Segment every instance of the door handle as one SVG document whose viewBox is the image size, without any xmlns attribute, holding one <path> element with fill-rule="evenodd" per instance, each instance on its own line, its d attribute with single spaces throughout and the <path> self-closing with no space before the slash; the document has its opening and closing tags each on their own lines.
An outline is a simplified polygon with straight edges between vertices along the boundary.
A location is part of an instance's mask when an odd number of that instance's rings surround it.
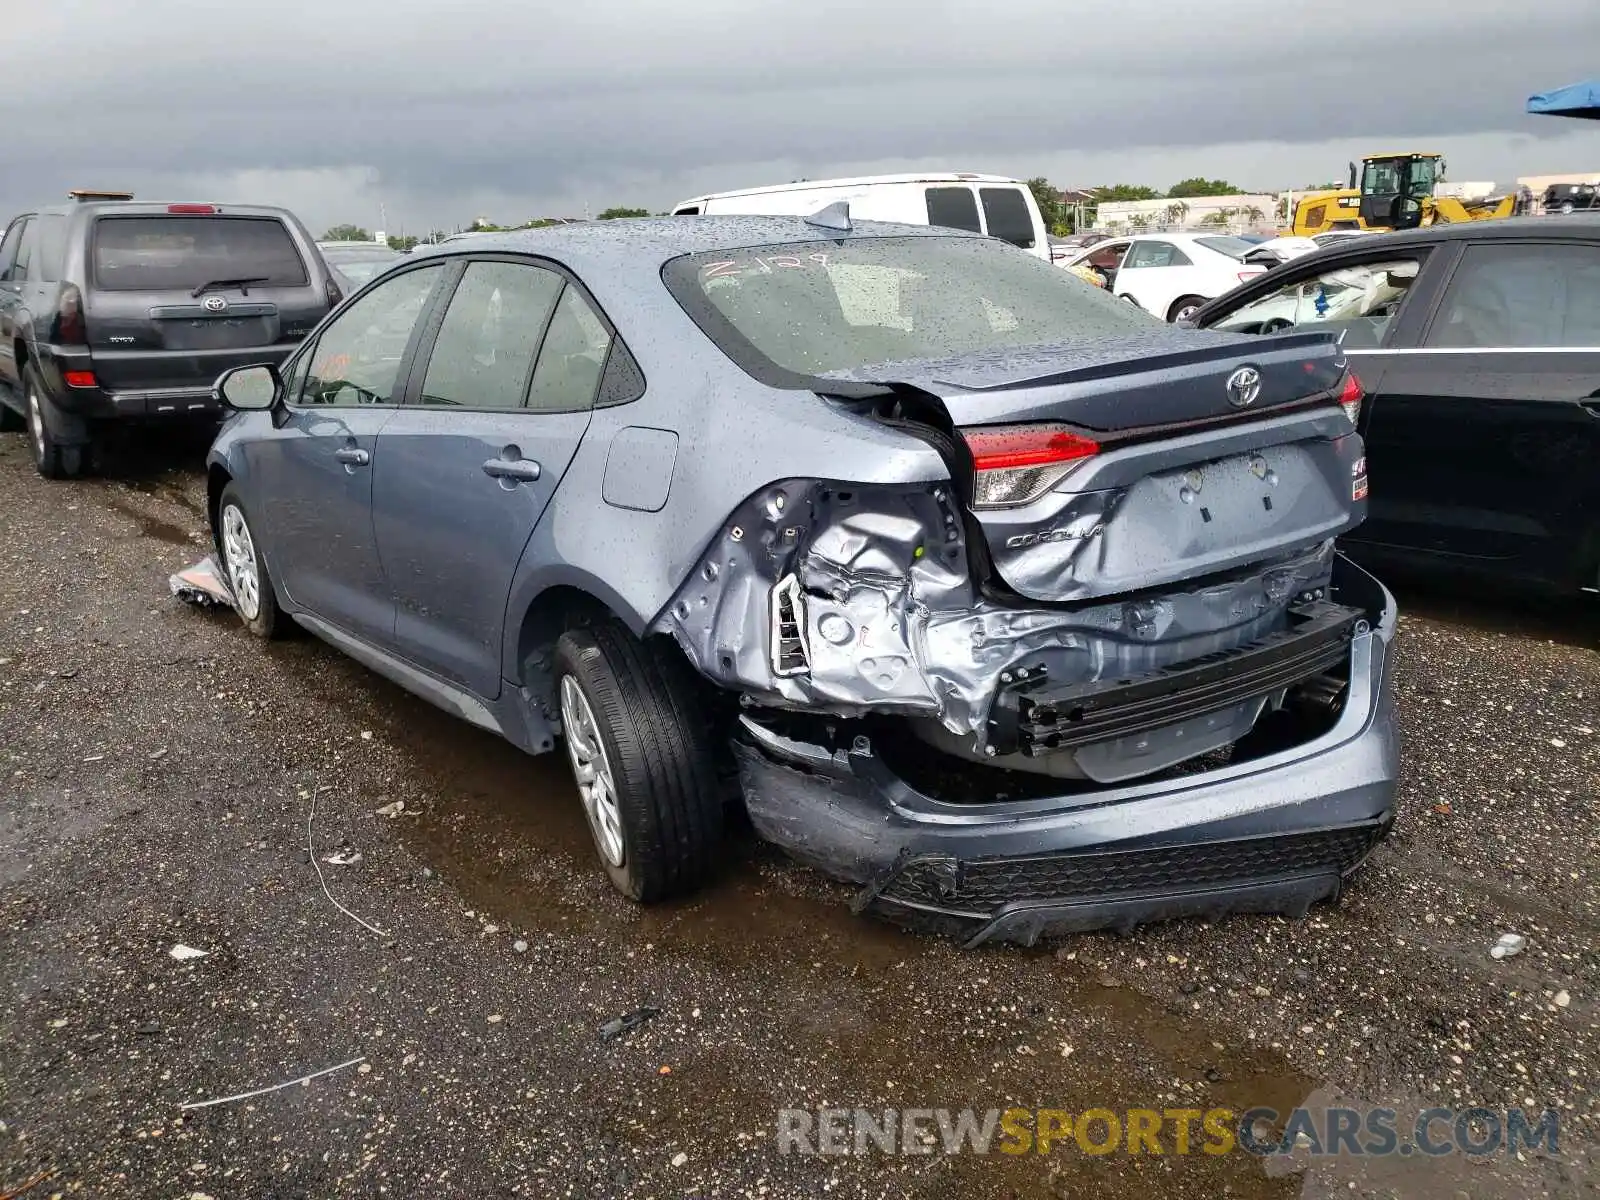
<svg viewBox="0 0 1600 1200">
<path fill-rule="evenodd" d="M 1600 397 L 1592 397 L 1580 401 L 1578 404 L 1592 416 L 1600 417 Z"/>
<path fill-rule="evenodd" d="M 370 456 L 367 450 L 354 447 L 344 447 L 335 452 L 336 460 L 347 465 L 360 466 L 367 466 L 370 462 Z"/>
<path fill-rule="evenodd" d="M 484 473 L 495 478 L 516 481 L 535 481 L 541 477 L 541 468 L 539 463 L 533 460 L 496 458 L 485 461 L 482 466 Z"/>
</svg>

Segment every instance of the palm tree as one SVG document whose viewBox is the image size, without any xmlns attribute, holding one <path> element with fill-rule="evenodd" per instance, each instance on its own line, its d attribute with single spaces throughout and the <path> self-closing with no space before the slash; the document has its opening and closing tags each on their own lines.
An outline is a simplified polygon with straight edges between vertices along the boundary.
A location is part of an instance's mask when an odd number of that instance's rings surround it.
<svg viewBox="0 0 1600 1200">
<path fill-rule="evenodd" d="M 1189 212 L 1189 206 L 1181 199 L 1168 204 L 1164 212 L 1165 221 L 1169 226 L 1182 227 Z"/>
</svg>

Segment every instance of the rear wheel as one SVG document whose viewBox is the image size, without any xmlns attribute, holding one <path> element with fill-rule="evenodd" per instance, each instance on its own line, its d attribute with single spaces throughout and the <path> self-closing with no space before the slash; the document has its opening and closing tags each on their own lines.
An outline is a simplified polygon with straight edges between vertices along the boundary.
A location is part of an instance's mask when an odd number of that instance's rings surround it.
<svg viewBox="0 0 1600 1200">
<path fill-rule="evenodd" d="M 628 898 L 647 903 L 688 892 L 710 873 L 722 838 L 724 814 L 715 766 L 711 720 L 686 662 L 641 640 L 610 620 L 564 634 L 556 649 L 556 676 L 563 731 L 578 789 L 599 856 L 613 885 Z"/>
<path fill-rule="evenodd" d="M 44 415 L 45 406 L 49 404 L 36 370 L 32 365 L 24 366 L 22 374 L 26 420 L 36 471 L 45 478 L 58 480 L 76 477 L 82 472 L 84 460 L 84 447 L 60 443 L 49 428 Z"/>
<path fill-rule="evenodd" d="M 1205 302 L 1204 298 L 1196 296 L 1183 296 L 1174 302 L 1168 313 L 1168 321 L 1174 323 L 1184 320 L 1191 319 L 1194 315 Z"/>
<path fill-rule="evenodd" d="M 280 635 L 287 623 L 277 606 L 274 589 L 254 532 L 234 484 L 230 483 L 223 490 L 217 508 L 217 533 L 224 566 L 235 603 L 235 609 L 245 627 L 260 638 L 271 639 Z"/>
</svg>

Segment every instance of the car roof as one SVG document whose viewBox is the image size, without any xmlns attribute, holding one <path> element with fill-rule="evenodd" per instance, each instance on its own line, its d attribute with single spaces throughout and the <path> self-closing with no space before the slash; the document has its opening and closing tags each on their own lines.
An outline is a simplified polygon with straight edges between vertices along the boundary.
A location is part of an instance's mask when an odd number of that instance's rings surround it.
<svg viewBox="0 0 1600 1200">
<path fill-rule="evenodd" d="M 709 200 L 816 189 L 896 184 L 941 183 L 970 183 L 1021 184 L 1019 180 L 1010 177 L 990 174 L 955 172 L 922 172 L 797 181 L 792 183 L 768 185 L 704 194 L 679 202 L 680 206 Z"/>
<path fill-rule="evenodd" d="M 849 239 L 914 236 L 941 236 L 983 238 L 982 234 L 943 227 L 854 221 L 849 232 L 812 225 L 800 216 L 728 216 L 632 218 L 501 232 L 487 232 L 463 242 L 420 245 L 416 249 L 429 255 L 463 255 L 502 252 L 549 256 L 558 259 L 582 259 L 600 266 L 611 260 L 619 264 L 651 260 L 656 267 L 679 255 L 796 242 L 835 242 Z"/>
<path fill-rule="evenodd" d="M 222 216 L 287 217 L 290 210 L 274 206 L 235 204 L 212 204 L 213 213 L 171 212 L 173 206 L 203 205 L 210 202 L 196 201 L 80 201 L 42 206 L 31 211 L 38 214 L 69 214 L 83 212 L 98 215 Z"/>
<path fill-rule="evenodd" d="M 550 258 L 576 275 L 620 329 L 660 328 L 664 304 L 678 310 L 662 283 L 662 267 L 669 261 L 686 254 L 723 253 L 771 245 L 813 245 L 820 250 L 849 241 L 889 238 L 954 238 L 993 241 L 978 233 L 942 227 L 855 221 L 849 231 L 817 227 L 798 216 L 729 216 L 628 218 L 501 232 L 435 245 L 418 245 L 395 270 L 406 270 L 433 261 L 502 254 Z M 1005 245 L 1005 250 L 1026 256 L 1026 252 Z"/>
<path fill-rule="evenodd" d="M 1405 231 L 1372 232 L 1364 239 L 1342 239 L 1319 250 L 1318 255 L 1336 251 L 1342 253 L 1349 252 L 1348 241 L 1360 240 L 1364 247 L 1373 244 L 1371 239 L 1380 239 L 1383 246 L 1432 244 L 1437 242 L 1515 240 L 1537 237 L 1542 239 L 1557 238 L 1564 240 L 1600 240 L 1600 216 L 1583 213 L 1560 217 L 1519 217 L 1438 224 Z"/>
</svg>

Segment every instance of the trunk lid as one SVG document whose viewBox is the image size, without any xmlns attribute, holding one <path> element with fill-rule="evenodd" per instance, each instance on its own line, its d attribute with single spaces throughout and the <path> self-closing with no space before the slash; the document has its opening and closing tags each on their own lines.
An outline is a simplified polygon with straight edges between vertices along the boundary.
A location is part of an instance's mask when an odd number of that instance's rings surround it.
<svg viewBox="0 0 1600 1200">
<path fill-rule="evenodd" d="M 1366 485 L 1362 440 L 1338 402 L 1347 364 L 1337 341 L 1326 333 L 1243 338 L 1162 328 L 1128 342 L 901 365 L 877 377 L 937 397 L 966 446 L 968 506 L 985 544 L 987 569 L 1018 595 L 1038 602 L 1073 602 L 1170 586 L 1175 582 L 1234 570 L 1295 552 L 1347 531 L 1364 520 Z"/>
</svg>

